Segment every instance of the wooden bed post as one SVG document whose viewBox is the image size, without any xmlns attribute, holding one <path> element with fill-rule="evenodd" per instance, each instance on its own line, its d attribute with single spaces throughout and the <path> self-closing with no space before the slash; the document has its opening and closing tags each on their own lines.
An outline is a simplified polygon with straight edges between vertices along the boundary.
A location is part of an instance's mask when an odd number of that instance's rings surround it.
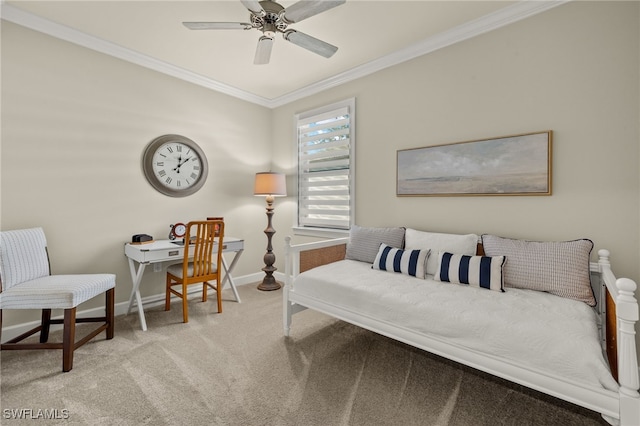
<svg viewBox="0 0 640 426">
<path fill-rule="evenodd" d="M 640 395 L 638 391 L 640 385 L 637 353 L 635 339 L 635 325 L 639 318 L 639 309 L 635 293 L 637 286 L 633 280 L 625 278 L 616 279 L 611 269 L 609 258 L 610 252 L 605 249 L 598 250 L 600 272 L 607 289 L 607 302 L 615 301 L 615 303 L 607 303 L 607 318 L 606 322 L 607 334 L 607 351 L 611 361 L 617 361 L 617 366 L 612 366 L 612 370 L 617 370 L 617 379 L 620 386 L 619 393 L 619 425 L 624 426 L 640 425 Z M 616 424 L 615 420 L 602 416 L 611 423 Z"/>
<path fill-rule="evenodd" d="M 639 383 L 636 347 L 635 342 L 635 323 L 639 320 L 638 304 L 634 294 L 637 287 L 635 282 L 626 278 L 621 278 L 615 281 L 618 289 L 618 296 L 616 302 L 616 309 L 618 320 L 618 367 L 620 390 L 620 422 L 622 426 L 629 425 L 640 425 L 640 394 L 638 393 Z"/>
<path fill-rule="evenodd" d="M 605 287 L 602 299 L 599 303 L 603 304 L 605 316 L 603 319 L 605 329 L 605 333 L 604 337 L 605 341 L 606 356 L 609 363 L 611 372 L 615 380 L 618 381 L 618 332 L 616 308 L 616 303 L 615 298 L 617 294 L 617 289 L 612 293 L 607 286 L 607 282 L 614 278 L 610 270 L 609 251 L 601 248 L 598 252 L 599 257 L 598 261 L 601 285 Z M 606 274 L 611 276 L 606 279 Z"/>
</svg>

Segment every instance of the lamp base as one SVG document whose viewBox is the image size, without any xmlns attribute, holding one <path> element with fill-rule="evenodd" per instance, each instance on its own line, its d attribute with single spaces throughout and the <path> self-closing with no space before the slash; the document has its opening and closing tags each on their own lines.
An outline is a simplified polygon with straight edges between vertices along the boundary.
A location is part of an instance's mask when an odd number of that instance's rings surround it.
<svg viewBox="0 0 640 426">
<path fill-rule="evenodd" d="M 264 232 L 267 237 L 267 250 L 264 256 L 265 267 L 261 269 L 266 273 L 263 280 L 258 286 L 258 290 L 267 291 L 277 290 L 281 288 L 281 286 L 275 279 L 273 275 L 277 268 L 273 266 L 276 259 L 272 249 L 272 238 L 275 233 L 275 230 L 272 226 L 272 217 L 274 213 L 273 208 L 273 196 L 269 196 L 266 198 L 267 204 L 266 212 L 268 220 L 268 225 Z"/>
<path fill-rule="evenodd" d="M 268 275 L 264 277 L 263 281 L 259 284 L 257 288 L 260 290 L 265 291 L 270 291 L 277 290 L 281 288 L 281 284 L 277 282 L 273 276 L 272 275 Z"/>
</svg>

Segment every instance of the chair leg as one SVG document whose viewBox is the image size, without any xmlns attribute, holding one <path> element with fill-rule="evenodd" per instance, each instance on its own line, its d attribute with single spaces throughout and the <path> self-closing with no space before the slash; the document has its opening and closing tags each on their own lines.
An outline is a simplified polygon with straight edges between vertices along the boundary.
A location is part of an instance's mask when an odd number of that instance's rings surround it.
<svg viewBox="0 0 640 426">
<path fill-rule="evenodd" d="M 221 289 L 220 279 L 216 280 L 216 292 L 218 308 L 218 313 L 222 313 L 222 297 L 221 293 L 222 287 Z"/>
<path fill-rule="evenodd" d="M 106 319 L 108 323 L 106 331 L 107 340 L 113 339 L 114 335 L 115 327 L 115 289 L 113 288 L 106 291 L 105 301 Z"/>
<path fill-rule="evenodd" d="M 46 343 L 48 340 L 50 328 L 51 320 L 51 309 L 43 309 L 42 312 L 41 320 L 40 343 Z"/>
<path fill-rule="evenodd" d="M 182 297 L 183 313 L 183 323 L 187 323 L 188 321 L 188 308 L 187 287 L 186 280 L 183 280 L 182 285 L 182 294 L 181 299 Z"/>
<path fill-rule="evenodd" d="M 165 305 L 165 311 L 169 311 L 170 310 L 170 306 L 171 290 L 170 292 L 171 286 L 171 279 L 169 275 L 167 273 L 166 282 L 166 286 Z"/>
<path fill-rule="evenodd" d="M 75 336 L 76 314 L 76 308 L 64 309 L 63 350 L 63 372 L 67 372 L 71 370 L 73 366 L 73 358 L 75 346 Z"/>
<path fill-rule="evenodd" d="M 203 285 L 202 302 L 206 302 L 207 301 L 208 291 L 208 284 L 207 282 L 203 282 L 202 287 Z"/>
</svg>

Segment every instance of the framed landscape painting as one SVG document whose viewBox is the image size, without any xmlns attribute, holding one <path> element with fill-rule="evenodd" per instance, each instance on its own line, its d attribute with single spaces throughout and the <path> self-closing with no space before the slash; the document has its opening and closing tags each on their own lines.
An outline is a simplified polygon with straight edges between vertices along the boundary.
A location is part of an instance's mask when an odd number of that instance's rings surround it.
<svg viewBox="0 0 640 426">
<path fill-rule="evenodd" d="M 397 151 L 397 196 L 445 196 L 468 195 L 551 195 L 551 162 L 552 130 L 540 132 L 411 149 Z"/>
</svg>

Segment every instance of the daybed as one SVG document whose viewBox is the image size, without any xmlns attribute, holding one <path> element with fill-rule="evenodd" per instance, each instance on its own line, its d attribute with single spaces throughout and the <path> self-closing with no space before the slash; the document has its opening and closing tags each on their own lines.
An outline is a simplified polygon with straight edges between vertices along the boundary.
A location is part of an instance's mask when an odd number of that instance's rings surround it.
<svg viewBox="0 0 640 426">
<path fill-rule="evenodd" d="M 287 236 L 285 249 L 284 334 L 289 336 L 293 314 L 309 308 L 441 356 L 598 412 L 611 424 L 640 425 L 640 400 L 634 323 L 638 320 L 638 303 L 634 296 L 636 282 L 625 278 L 616 279 L 610 267 L 608 250 L 600 249 L 598 263 L 590 263 L 591 241 L 538 242 L 504 238 L 492 235 L 461 235 L 434 233 L 402 228 L 366 228 L 353 226 L 349 237 L 296 245 Z"/>
</svg>

